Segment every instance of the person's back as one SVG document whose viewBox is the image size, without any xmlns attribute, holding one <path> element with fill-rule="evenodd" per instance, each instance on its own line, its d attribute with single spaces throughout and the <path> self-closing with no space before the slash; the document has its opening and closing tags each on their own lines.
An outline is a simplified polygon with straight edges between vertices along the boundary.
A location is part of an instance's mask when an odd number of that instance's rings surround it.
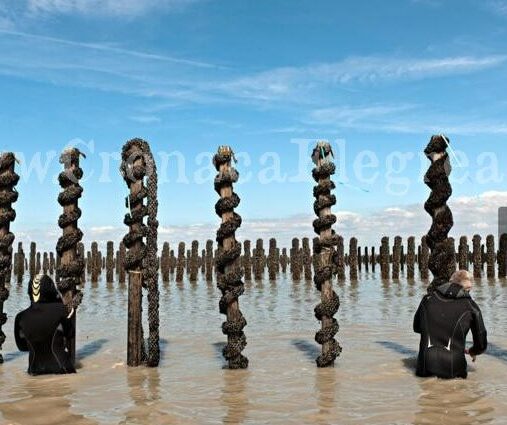
<svg viewBox="0 0 507 425">
<path fill-rule="evenodd" d="M 474 358 L 484 352 L 487 347 L 487 334 L 479 307 L 470 297 L 469 291 L 465 289 L 461 283 L 454 282 L 441 285 L 432 293 L 424 297 L 414 318 L 414 331 L 421 334 L 420 347 L 416 374 L 420 377 L 434 376 L 445 379 L 467 378 L 467 363 L 465 357 L 466 351 Z M 467 335 L 472 330 L 474 345 L 470 350 L 466 350 L 465 344 Z M 456 277 L 464 277 L 463 272 L 457 272 Z"/>
<path fill-rule="evenodd" d="M 28 373 L 32 375 L 76 373 L 68 353 L 65 349 L 65 338 L 72 337 L 72 325 L 66 309 L 60 298 L 52 280 L 46 276 L 37 276 L 30 286 L 30 294 L 32 302 L 30 307 L 17 315 L 15 322 L 15 337 L 18 348 L 22 351 L 29 351 L 29 364 Z"/>
</svg>

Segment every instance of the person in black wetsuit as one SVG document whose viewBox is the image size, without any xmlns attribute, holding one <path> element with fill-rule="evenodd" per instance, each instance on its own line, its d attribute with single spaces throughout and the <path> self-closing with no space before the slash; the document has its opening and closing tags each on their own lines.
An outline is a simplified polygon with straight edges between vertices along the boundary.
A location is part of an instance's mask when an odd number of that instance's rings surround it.
<svg viewBox="0 0 507 425">
<path fill-rule="evenodd" d="M 440 286 L 432 293 L 424 297 L 416 313 L 414 320 L 414 332 L 421 334 L 420 345 L 416 375 L 420 377 L 428 377 L 435 376 L 442 379 L 467 378 L 467 365 L 465 354 L 470 355 L 473 361 L 487 349 L 487 333 L 479 307 L 472 299 L 469 292 L 472 286 L 471 277 L 467 271 L 458 271 L 451 277 L 450 282 Z M 473 337 L 473 346 L 469 349 L 465 348 L 466 337 L 471 329 Z"/>
<path fill-rule="evenodd" d="M 71 320 L 74 311 L 69 314 L 63 303 L 60 295 L 52 279 L 46 275 L 37 275 L 30 283 L 28 292 L 31 300 L 31 306 L 17 315 L 15 321 L 15 338 L 17 346 L 20 351 L 29 351 L 29 361 L 28 374 L 33 375 L 77 373 L 65 348 L 65 340 L 73 337 L 73 328 Z"/>
</svg>

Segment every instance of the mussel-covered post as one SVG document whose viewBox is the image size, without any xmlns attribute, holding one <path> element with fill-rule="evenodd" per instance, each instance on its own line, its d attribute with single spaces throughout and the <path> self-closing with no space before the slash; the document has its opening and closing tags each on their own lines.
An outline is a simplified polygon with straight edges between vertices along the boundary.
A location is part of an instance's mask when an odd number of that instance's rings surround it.
<svg viewBox="0 0 507 425">
<path fill-rule="evenodd" d="M 407 258 L 406 256 L 407 268 L 407 278 L 410 279 L 414 279 L 415 275 L 415 256 L 416 258 L 415 249 L 415 237 L 411 236 L 408 239 Z"/>
<path fill-rule="evenodd" d="M 433 290 L 440 285 L 448 282 L 456 267 L 454 242 L 449 239 L 448 234 L 453 226 L 453 216 L 447 202 L 452 194 L 452 188 L 448 178 L 452 169 L 448 153 L 449 141 L 445 135 L 437 135 L 432 137 L 424 152 L 431 164 L 424 178 L 424 182 L 432 191 L 424 206 L 425 210 L 431 217 L 433 222 L 426 238 L 427 244 L 431 251 L 429 262 L 429 268 L 434 276 L 429 289 Z"/>
<path fill-rule="evenodd" d="M 64 167 L 58 178 L 62 190 L 58 197 L 58 202 L 63 208 L 63 213 L 59 216 L 58 224 L 63 233 L 57 242 L 56 251 L 60 261 L 57 268 L 57 285 L 68 311 L 72 316 L 73 327 L 76 328 L 76 316 L 75 311 L 82 301 L 82 294 L 80 288 L 84 266 L 84 258 L 79 257 L 78 246 L 84 235 L 78 227 L 78 221 L 81 216 L 81 211 L 77 204 L 82 195 L 84 189 L 78 184 L 84 175 L 79 162 L 81 154 L 77 148 L 69 148 L 62 153 L 60 160 Z M 72 362 L 75 363 L 75 335 L 71 340 L 66 341 Z"/>
<path fill-rule="evenodd" d="M 15 220 L 16 214 L 11 205 L 18 200 L 18 194 L 15 187 L 19 180 L 19 176 L 15 172 L 15 164 L 16 160 L 13 153 L 4 153 L 0 155 L 0 363 L 3 363 L 3 358 L 1 354 L 1 350 L 6 337 L 2 329 L 3 325 L 7 322 L 7 316 L 4 312 L 4 304 L 9 295 L 9 291 L 5 286 L 7 276 L 11 268 L 12 260 L 12 245 L 15 239 L 14 235 L 10 230 L 11 223 Z"/>
<path fill-rule="evenodd" d="M 336 359 L 341 352 L 341 347 L 335 339 L 339 329 L 338 321 L 333 317 L 339 309 L 340 302 L 338 295 L 334 292 L 332 283 L 333 277 L 337 272 L 335 248 L 339 239 L 332 227 L 336 223 L 337 217 L 331 213 L 331 207 L 337 204 L 336 197 L 331 192 L 336 187 L 331 177 L 335 172 L 335 166 L 331 159 L 333 155 L 330 144 L 326 142 L 318 142 L 312 154 L 312 159 L 315 165 L 312 174 L 314 179 L 317 183 L 313 190 L 315 199 L 314 206 L 314 211 L 318 218 L 313 223 L 314 231 L 320 236 L 314 240 L 314 255 L 318 255 L 317 267 L 315 272 L 314 281 L 317 288 L 321 293 L 321 302 L 315 309 L 315 316 L 321 323 L 321 330 L 317 332 L 315 339 L 322 347 L 322 353 L 316 360 L 318 367 L 332 367 Z"/>
<path fill-rule="evenodd" d="M 125 267 L 128 272 L 128 333 L 127 362 L 129 366 L 139 366 L 144 360 L 149 368 L 158 366 L 160 357 L 159 336 L 159 302 L 158 279 L 158 222 L 157 218 L 158 208 L 157 192 L 158 188 L 158 181 L 156 165 L 148 143 L 140 139 L 133 139 L 125 144 L 122 151 L 122 162 L 120 171 L 130 191 L 127 201 L 130 210 L 125 216 L 124 222 L 129 228 L 129 232 L 123 239 L 127 252 L 125 259 Z M 147 356 L 144 347 L 142 323 L 142 287 L 146 287 L 148 291 L 148 314 L 149 326 L 148 349 Z M 143 221 L 147 215 L 147 224 Z"/>
<path fill-rule="evenodd" d="M 240 353 L 246 348 L 246 337 L 243 331 L 247 323 L 239 308 L 239 298 L 244 291 L 243 273 L 241 263 L 241 244 L 236 241 L 236 231 L 241 226 L 242 220 L 239 214 L 234 211 L 240 204 L 240 199 L 233 189 L 233 184 L 239 180 L 239 173 L 231 164 L 235 158 L 232 149 L 227 146 L 221 146 L 213 159 L 213 163 L 218 173 L 214 182 L 215 189 L 220 197 L 215 206 L 216 214 L 223 220 L 217 234 L 218 251 L 216 261 L 218 287 L 223 295 L 219 304 L 220 313 L 226 315 L 227 319 L 222 326 L 222 331 L 228 338 L 227 344 L 223 350 L 223 356 L 227 361 L 230 369 L 246 369 L 248 365 L 248 359 Z"/>
</svg>

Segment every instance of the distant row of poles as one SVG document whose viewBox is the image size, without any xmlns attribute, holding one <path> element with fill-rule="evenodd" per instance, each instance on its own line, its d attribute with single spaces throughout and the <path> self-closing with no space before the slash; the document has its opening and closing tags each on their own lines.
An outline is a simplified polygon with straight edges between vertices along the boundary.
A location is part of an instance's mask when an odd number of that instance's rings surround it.
<svg viewBox="0 0 507 425">
<path fill-rule="evenodd" d="M 399 279 L 402 274 L 408 279 L 420 278 L 425 280 L 429 278 L 428 264 L 430 252 L 426 241 L 426 237 L 422 237 L 416 249 L 416 237 L 410 237 L 404 242 L 401 236 L 395 237 L 392 247 L 390 238 L 383 237 L 379 248 L 371 247 L 359 247 L 357 238 L 350 238 L 346 253 L 343 239 L 340 235 L 337 247 L 337 280 L 356 280 L 360 271 L 379 273 L 382 279 Z M 241 261 L 244 271 L 246 280 L 260 280 L 266 277 L 271 280 L 275 280 L 282 274 L 289 273 L 293 281 L 312 280 L 316 258 L 313 254 L 309 238 L 293 238 L 291 248 L 280 248 L 276 239 L 270 239 L 266 251 L 264 240 L 258 239 L 253 250 L 251 241 L 247 240 L 242 243 Z M 171 249 L 168 242 L 164 242 L 159 262 L 160 279 L 164 282 L 182 282 L 187 279 L 192 282 L 200 280 L 213 281 L 215 277 L 215 268 L 216 244 L 211 240 L 206 241 L 205 249 L 199 250 L 199 241 L 193 240 L 189 250 L 184 242 L 179 242 L 177 251 Z M 497 248 L 494 235 L 489 235 L 484 239 L 479 235 L 474 235 L 470 242 L 466 236 L 461 237 L 456 252 L 456 268 L 471 271 L 475 278 L 505 278 L 507 274 L 507 235 L 502 236 Z M 100 280 L 110 283 L 126 283 L 126 271 L 124 265 L 126 250 L 124 244 L 120 243 L 116 252 L 114 241 L 109 241 L 106 245 L 106 253 L 100 252 L 98 243 L 94 241 L 84 256 L 85 248 L 82 243 L 78 244 L 78 249 L 85 259 L 85 278 L 94 283 Z M 24 251 L 22 243 L 18 243 L 11 270 L 14 278 L 9 275 L 8 280 L 21 284 L 27 275 L 31 278 L 38 273 L 54 274 L 60 260 L 54 252 L 38 252 L 36 243 L 32 241 L 28 255 Z"/>
</svg>

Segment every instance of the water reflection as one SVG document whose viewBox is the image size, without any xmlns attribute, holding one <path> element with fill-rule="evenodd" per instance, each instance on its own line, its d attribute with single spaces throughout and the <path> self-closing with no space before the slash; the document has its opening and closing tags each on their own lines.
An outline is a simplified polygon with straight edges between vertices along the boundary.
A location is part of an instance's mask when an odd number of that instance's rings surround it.
<svg viewBox="0 0 507 425">
<path fill-rule="evenodd" d="M 494 409 L 489 399 L 485 393 L 476 382 L 459 380 L 455 381 L 444 381 L 436 379 L 428 379 L 424 380 L 418 380 L 421 392 L 418 402 L 419 411 L 415 414 L 414 425 L 433 425 L 438 423 L 466 425 L 492 423 L 495 418 Z"/>
<path fill-rule="evenodd" d="M 160 371 L 156 368 L 147 368 L 141 367 L 127 370 L 127 383 L 129 390 L 129 394 L 132 404 L 131 408 L 125 413 L 125 419 L 119 424 L 146 424 L 171 423 L 171 415 L 161 409 L 160 400 Z"/>
<path fill-rule="evenodd" d="M 242 370 L 231 370 L 223 369 L 223 380 L 222 393 L 220 399 L 221 403 L 226 409 L 226 413 L 221 422 L 225 425 L 237 425 L 242 424 L 245 422 L 250 405 L 247 388 L 250 372 Z"/>
<path fill-rule="evenodd" d="M 84 425 L 95 424 L 94 422 L 81 415 L 72 412 L 71 400 L 77 384 L 73 376 L 65 376 L 63 377 L 32 377 L 27 380 L 23 380 L 23 384 L 16 388 L 15 392 L 11 394 L 9 401 L 0 403 L 0 411 L 8 424 L 31 425 L 39 425 L 62 424 Z"/>
<path fill-rule="evenodd" d="M 317 400 L 318 412 L 314 422 L 320 425 L 329 425 L 339 423 L 339 419 L 337 416 L 337 399 L 336 395 L 337 389 L 337 370 L 334 368 L 329 368 L 325 369 L 317 369 L 315 376 L 315 387 L 317 394 Z"/>
</svg>

